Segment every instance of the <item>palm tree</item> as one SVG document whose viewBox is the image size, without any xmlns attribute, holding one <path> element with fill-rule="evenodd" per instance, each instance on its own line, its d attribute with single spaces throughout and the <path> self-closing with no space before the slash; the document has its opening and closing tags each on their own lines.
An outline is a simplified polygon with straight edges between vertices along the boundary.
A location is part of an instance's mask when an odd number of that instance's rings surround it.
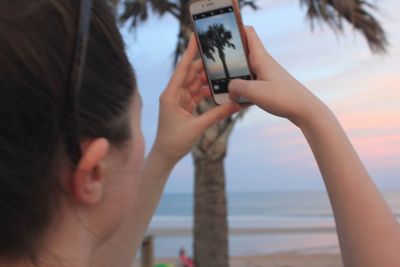
<svg viewBox="0 0 400 267">
<path fill-rule="evenodd" d="M 232 33 L 225 28 L 223 24 L 213 24 L 208 27 L 207 31 L 199 33 L 199 38 L 203 53 L 208 58 L 215 62 L 214 54 L 216 53 L 215 48 L 218 52 L 218 55 L 222 62 L 226 78 L 230 80 L 230 76 L 225 57 L 225 53 L 224 51 L 226 47 L 236 49 L 235 45 L 229 41 L 232 39 Z"/>
<path fill-rule="evenodd" d="M 194 147 L 192 153 L 195 166 L 195 198 L 194 221 L 194 254 L 196 267 L 229 267 L 228 248 L 228 239 L 227 204 L 226 200 L 224 162 L 227 151 L 229 138 L 237 121 L 243 117 L 244 111 L 223 121 L 207 130 Z M 315 21 L 327 23 L 335 32 L 343 32 L 343 23 L 347 23 L 364 36 L 372 51 L 378 53 L 384 53 L 388 44 L 385 32 L 379 23 L 372 14 L 377 6 L 367 0 L 299 0 L 302 7 L 306 9 L 306 14 L 313 28 Z M 119 20 L 123 24 L 129 23 L 133 29 L 148 19 L 149 12 L 160 16 L 168 14 L 176 18 L 179 23 L 179 32 L 175 51 L 174 64 L 187 46 L 192 29 L 186 6 L 189 0 L 122 0 L 124 5 Z M 205 100 L 198 106 L 197 113 L 202 113 L 213 107 L 213 101 Z M 256 0 L 238 0 L 241 8 L 246 7 L 257 9 Z"/>
</svg>

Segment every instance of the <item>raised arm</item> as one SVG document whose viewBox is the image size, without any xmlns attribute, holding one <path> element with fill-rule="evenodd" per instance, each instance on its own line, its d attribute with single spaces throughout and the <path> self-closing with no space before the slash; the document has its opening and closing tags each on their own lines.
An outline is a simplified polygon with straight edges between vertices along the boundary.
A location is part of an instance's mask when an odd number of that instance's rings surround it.
<svg viewBox="0 0 400 267">
<path fill-rule="evenodd" d="M 311 148 L 316 159 L 328 191 L 335 218 L 342 256 L 345 267 L 391 267 L 400 266 L 400 228 L 395 217 L 377 189 L 335 116 L 326 105 L 319 100 L 308 90 L 291 76 L 267 53 L 252 27 L 247 32 L 250 54 L 250 61 L 252 69 L 259 81 L 246 81 L 236 80 L 231 82 L 229 88 L 232 98 L 245 97 L 261 108 L 275 115 L 288 118 L 302 130 Z"/>
<path fill-rule="evenodd" d="M 204 69 L 201 61 L 195 60 L 198 50 L 194 38 L 192 38 L 188 47 L 166 89 L 160 97 L 160 111 L 157 136 L 151 151 L 146 158 L 137 197 L 132 195 L 132 209 L 125 211 L 130 214 L 123 225 L 113 237 L 97 250 L 93 261 L 96 267 L 108 267 L 112 266 L 123 267 L 131 267 L 136 251 L 140 245 L 151 218 L 161 197 L 167 179 L 176 163 L 190 151 L 195 142 L 207 128 L 224 118 L 240 110 L 240 106 L 235 103 L 217 107 L 199 116 L 192 115 L 198 103 L 205 97 L 210 95 L 210 91 L 204 78 Z"/>
</svg>

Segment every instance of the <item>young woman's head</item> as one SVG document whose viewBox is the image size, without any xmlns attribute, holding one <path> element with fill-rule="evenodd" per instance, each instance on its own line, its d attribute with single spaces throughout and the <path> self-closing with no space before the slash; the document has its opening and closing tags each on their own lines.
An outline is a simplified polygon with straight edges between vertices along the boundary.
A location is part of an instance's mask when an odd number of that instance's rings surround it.
<svg viewBox="0 0 400 267">
<path fill-rule="evenodd" d="M 76 35 L 79 0 L 18 0 L 20 1 L 0 1 L 0 215 L 0 258 L 10 260 L 33 259 L 40 253 L 40 249 L 54 242 L 53 231 L 64 231 L 67 222 L 72 229 L 76 219 L 100 242 L 117 229 L 123 218 L 124 209 L 129 201 L 128 196 L 134 195 L 143 160 L 143 139 L 140 128 L 140 100 L 133 72 L 124 51 L 124 44 L 116 26 L 113 15 L 105 0 L 93 0 L 91 26 L 81 90 L 76 97 L 77 107 L 74 114 L 69 114 L 67 96 Z M 82 154 L 78 162 L 74 162 L 69 152 L 67 133 L 69 125 L 65 118 L 76 117 L 76 137 L 80 142 Z"/>
</svg>

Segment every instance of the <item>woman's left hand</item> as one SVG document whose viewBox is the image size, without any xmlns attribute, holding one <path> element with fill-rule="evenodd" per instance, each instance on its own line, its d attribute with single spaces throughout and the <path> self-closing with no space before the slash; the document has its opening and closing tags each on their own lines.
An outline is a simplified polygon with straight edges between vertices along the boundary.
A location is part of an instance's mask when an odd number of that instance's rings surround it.
<svg viewBox="0 0 400 267">
<path fill-rule="evenodd" d="M 191 150 L 197 139 L 203 134 L 206 129 L 225 118 L 240 110 L 241 106 L 235 103 L 218 106 L 198 116 L 193 114 L 199 102 L 205 98 L 210 96 L 210 90 L 205 75 L 204 69 L 201 60 L 195 60 L 198 53 L 198 48 L 194 37 L 192 36 L 187 49 L 176 69 L 174 74 L 165 90 L 160 97 L 160 106 L 158 130 L 155 142 L 153 146 L 152 153 L 156 153 L 163 158 L 161 159 L 173 165 Z"/>
</svg>

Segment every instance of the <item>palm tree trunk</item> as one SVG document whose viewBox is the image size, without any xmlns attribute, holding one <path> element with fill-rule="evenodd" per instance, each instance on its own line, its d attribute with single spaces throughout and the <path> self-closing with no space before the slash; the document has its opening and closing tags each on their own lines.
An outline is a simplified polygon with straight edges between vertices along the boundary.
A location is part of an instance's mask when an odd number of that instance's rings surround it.
<svg viewBox="0 0 400 267">
<path fill-rule="evenodd" d="M 222 62 L 226 78 L 226 79 L 230 79 L 230 75 L 226 62 L 225 54 L 222 49 L 218 49 L 219 53 L 219 56 Z"/>
<path fill-rule="evenodd" d="M 196 267 L 229 267 L 228 242 L 228 232 L 227 205 L 225 185 L 225 178 L 224 161 L 227 153 L 228 141 L 234 127 L 241 115 L 224 120 L 208 129 L 199 140 L 193 149 L 192 154 L 195 165 L 195 187 L 194 216 L 194 255 Z M 202 101 L 197 111 L 199 113 L 203 113 L 215 106 L 211 101 Z"/>
<path fill-rule="evenodd" d="M 195 221 L 194 234 L 194 255 L 196 267 L 225 267 L 229 266 L 228 248 L 228 234 L 227 211 L 227 207 L 225 191 L 225 183 L 224 158 L 221 158 L 216 161 L 206 159 L 195 161 L 196 168 L 195 173 L 195 212 L 194 217 Z"/>
</svg>

